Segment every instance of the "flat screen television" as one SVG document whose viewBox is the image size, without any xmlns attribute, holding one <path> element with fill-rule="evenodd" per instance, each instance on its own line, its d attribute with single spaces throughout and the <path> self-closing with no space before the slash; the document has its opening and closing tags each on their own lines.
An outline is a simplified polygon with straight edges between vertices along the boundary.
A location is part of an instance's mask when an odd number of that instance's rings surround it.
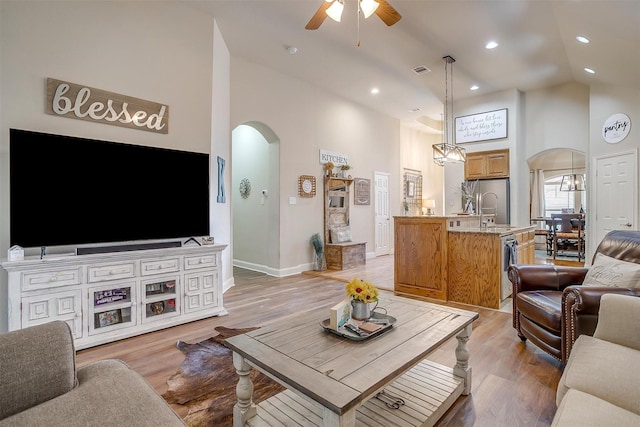
<svg viewBox="0 0 640 427">
<path fill-rule="evenodd" d="M 42 133 L 10 128 L 10 243 L 24 248 L 167 240 L 209 235 L 209 154 L 148 147 L 130 144 Z"/>
</svg>

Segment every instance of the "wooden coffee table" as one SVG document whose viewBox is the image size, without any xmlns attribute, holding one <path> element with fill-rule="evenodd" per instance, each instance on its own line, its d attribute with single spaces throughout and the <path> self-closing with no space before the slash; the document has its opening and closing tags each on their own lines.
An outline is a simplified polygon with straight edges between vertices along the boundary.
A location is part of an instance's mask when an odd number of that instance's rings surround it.
<svg viewBox="0 0 640 427">
<path fill-rule="evenodd" d="M 234 427 L 249 425 L 353 426 L 357 419 L 373 419 L 385 425 L 395 422 L 401 425 L 433 425 L 460 396 L 469 394 L 471 387 L 471 371 L 466 343 L 471 333 L 471 324 L 479 317 L 477 313 L 395 296 L 382 295 L 379 305 L 397 320 L 393 327 L 378 336 L 362 341 L 354 341 L 326 332 L 319 323 L 328 318 L 329 308 L 319 309 L 305 314 L 303 318 L 294 318 L 277 322 L 248 333 L 226 339 L 228 346 L 234 351 L 233 362 L 240 378 L 236 389 L 238 400 L 234 408 Z M 285 386 L 287 390 L 257 405 L 252 402 L 253 385 L 248 377 L 253 366 Z M 457 336 L 456 365 L 450 368 L 425 360 L 426 356 L 453 336 Z"/>
</svg>

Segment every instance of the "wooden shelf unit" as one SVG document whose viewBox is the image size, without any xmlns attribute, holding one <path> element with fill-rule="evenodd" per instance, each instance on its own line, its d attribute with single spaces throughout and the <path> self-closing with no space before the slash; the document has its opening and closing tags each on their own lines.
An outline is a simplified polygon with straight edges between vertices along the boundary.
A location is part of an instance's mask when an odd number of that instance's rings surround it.
<svg viewBox="0 0 640 427">
<path fill-rule="evenodd" d="M 324 176 L 324 224 L 325 254 L 328 269 L 337 270 L 347 269 L 366 264 L 366 243 L 353 241 L 336 243 L 332 242 L 331 237 L 331 229 L 334 227 L 342 227 L 350 225 L 350 190 L 353 179 L 349 178 L 332 177 Z"/>
</svg>

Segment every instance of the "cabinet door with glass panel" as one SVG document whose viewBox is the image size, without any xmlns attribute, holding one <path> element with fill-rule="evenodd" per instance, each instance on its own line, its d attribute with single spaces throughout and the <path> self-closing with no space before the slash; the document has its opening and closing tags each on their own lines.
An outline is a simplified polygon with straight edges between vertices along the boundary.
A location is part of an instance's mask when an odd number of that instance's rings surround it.
<svg viewBox="0 0 640 427">
<path fill-rule="evenodd" d="M 111 283 L 108 285 L 93 287 L 89 289 L 89 335 L 95 335 L 138 325 L 137 324 L 135 293 L 135 281 L 124 281 L 117 283 Z"/>
<path fill-rule="evenodd" d="M 153 322 L 179 315 L 181 302 L 179 289 L 180 287 L 180 276 L 176 275 L 153 278 L 141 281 L 142 313 L 142 322 Z"/>
</svg>

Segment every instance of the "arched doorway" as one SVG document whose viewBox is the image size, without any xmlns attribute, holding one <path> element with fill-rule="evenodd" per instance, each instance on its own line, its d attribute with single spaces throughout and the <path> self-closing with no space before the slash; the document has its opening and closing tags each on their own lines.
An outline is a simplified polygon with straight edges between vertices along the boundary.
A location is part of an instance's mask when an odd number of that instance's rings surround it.
<svg viewBox="0 0 640 427">
<path fill-rule="evenodd" d="M 232 152 L 231 183 L 233 259 L 232 265 L 277 276 L 280 265 L 280 244 L 279 139 L 267 125 L 259 122 L 248 122 L 236 127 L 232 132 Z"/>
<path fill-rule="evenodd" d="M 568 191 L 563 185 L 563 178 L 575 174 L 584 175 L 586 183 L 586 157 L 584 152 L 566 148 L 558 148 L 545 151 L 532 156 L 528 161 L 530 172 L 530 218 L 550 218 L 552 214 L 585 211 L 587 204 L 587 190 L 579 191 Z M 536 223 L 540 232 L 536 231 L 536 251 L 546 250 L 549 255 L 548 236 L 543 232 L 549 225 L 549 221 L 541 221 Z"/>
</svg>

